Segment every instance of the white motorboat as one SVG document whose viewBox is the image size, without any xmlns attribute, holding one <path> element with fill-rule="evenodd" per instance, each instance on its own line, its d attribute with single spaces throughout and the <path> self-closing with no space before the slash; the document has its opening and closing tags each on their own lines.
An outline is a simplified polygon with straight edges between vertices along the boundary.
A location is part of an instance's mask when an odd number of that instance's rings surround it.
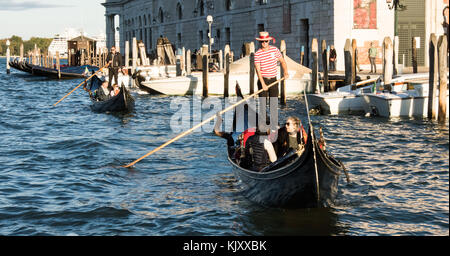
<svg viewBox="0 0 450 256">
<path fill-rule="evenodd" d="M 406 89 L 399 92 L 381 92 L 364 94 L 365 108 L 366 113 L 370 113 L 372 115 L 376 115 L 386 117 L 428 117 L 428 106 L 429 98 L 428 93 L 429 83 L 418 83 L 414 84 L 410 84 L 415 88 L 411 90 Z M 434 108 L 437 114 L 438 112 L 439 90 L 438 89 L 435 101 Z M 448 89 L 446 92 L 446 102 L 447 106 L 446 117 L 449 118 L 449 112 L 448 108 L 449 106 Z"/>
<path fill-rule="evenodd" d="M 379 78 L 379 77 L 374 78 L 359 82 L 353 85 L 348 85 L 337 89 L 337 91 L 324 93 L 320 94 L 308 94 L 307 97 L 308 105 L 310 109 L 320 109 L 320 113 L 323 114 L 337 115 L 342 114 L 364 114 L 365 108 L 364 109 L 365 102 L 361 95 L 365 93 L 369 93 L 373 91 Z M 357 89 L 351 90 L 355 85 Z"/>
<path fill-rule="evenodd" d="M 321 114 L 337 115 L 342 114 L 362 114 L 367 113 L 368 106 L 367 103 L 362 96 L 365 94 L 374 92 L 384 83 L 379 81 L 380 77 L 374 78 L 359 82 L 353 85 L 349 85 L 339 88 L 334 92 L 330 92 L 319 94 L 307 94 L 309 109 L 319 109 Z M 428 79 L 428 73 L 418 73 L 416 74 L 406 74 L 394 76 L 391 82 L 392 91 L 397 92 L 403 91 L 407 89 L 407 84 L 411 81 L 423 79 Z M 351 90 L 356 86 L 357 90 Z"/>
<path fill-rule="evenodd" d="M 159 67 L 155 67 L 154 70 L 149 70 L 139 73 L 140 77 L 138 81 L 140 87 L 152 93 L 168 95 L 203 95 L 203 77 L 201 72 L 194 72 L 188 76 L 175 76 L 173 72 L 167 72 L 162 75 Z M 285 85 L 286 95 L 298 95 L 302 94 L 304 90 L 311 90 L 311 70 L 295 62 L 288 57 L 286 59 L 290 78 L 286 80 Z M 249 82 L 250 78 L 249 71 L 249 57 L 244 57 L 230 65 L 229 85 L 228 94 L 231 96 L 236 95 L 234 87 L 237 81 L 240 84 L 243 94 L 250 94 Z M 224 72 L 209 72 L 208 77 L 208 95 L 216 96 L 224 94 Z M 257 77 L 255 73 L 254 82 L 254 91 L 257 92 Z"/>
</svg>

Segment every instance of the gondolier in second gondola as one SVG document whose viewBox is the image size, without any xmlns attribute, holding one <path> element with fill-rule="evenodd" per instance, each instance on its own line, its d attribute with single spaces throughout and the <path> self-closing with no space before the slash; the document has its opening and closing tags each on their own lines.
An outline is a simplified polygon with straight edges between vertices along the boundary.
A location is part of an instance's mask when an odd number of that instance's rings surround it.
<svg viewBox="0 0 450 256">
<path fill-rule="evenodd" d="M 111 85 L 114 84 L 119 84 L 118 77 L 118 73 L 121 72 L 122 62 L 122 57 L 120 53 L 116 51 L 116 50 L 115 46 L 112 46 L 111 49 L 110 53 L 108 55 L 106 60 L 109 64 L 109 74 L 108 87 L 112 90 Z M 115 79 L 115 83 L 111 83 L 113 78 Z"/>
</svg>

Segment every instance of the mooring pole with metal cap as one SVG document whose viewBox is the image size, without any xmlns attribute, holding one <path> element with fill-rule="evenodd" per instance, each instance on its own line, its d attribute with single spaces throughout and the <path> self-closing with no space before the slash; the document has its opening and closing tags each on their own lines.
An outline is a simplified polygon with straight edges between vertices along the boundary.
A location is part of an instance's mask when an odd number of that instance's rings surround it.
<svg viewBox="0 0 450 256">
<path fill-rule="evenodd" d="M 10 47 L 10 42 L 8 39 L 6 42 L 7 49 L 6 52 L 6 73 L 9 74 L 10 74 L 10 63 L 9 65 L 10 59 L 10 50 L 9 45 Z"/>
</svg>

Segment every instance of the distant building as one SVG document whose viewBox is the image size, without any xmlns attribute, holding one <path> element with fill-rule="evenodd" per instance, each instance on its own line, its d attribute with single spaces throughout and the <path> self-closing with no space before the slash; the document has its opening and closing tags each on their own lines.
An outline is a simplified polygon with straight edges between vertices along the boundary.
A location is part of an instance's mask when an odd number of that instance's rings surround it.
<svg viewBox="0 0 450 256">
<path fill-rule="evenodd" d="M 54 36 L 53 40 L 49 46 L 48 49 L 49 54 L 55 55 L 58 51 L 61 57 L 68 57 L 68 41 L 69 41 L 77 37 L 82 36 L 86 37 L 87 36 L 83 29 L 66 28 L 62 34 L 58 34 Z M 93 40 L 96 41 L 96 46 L 97 52 L 106 47 L 106 37 L 105 33 L 101 32 L 97 35 L 92 37 Z"/>
<path fill-rule="evenodd" d="M 58 34 L 54 36 L 53 40 L 49 46 L 48 51 L 50 55 L 56 55 L 56 52 L 59 52 L 60 56 L 63 57 L 67 57 L 68 51 L 68 46 L 67 41 L 71 39 L 81 35 L 84 32 L 80 29 L 66 28 L 62 34 Z"/>
<path fill-rule="evenodd" d="M 322 40 L 326 40 L 327 45 L 333 44 L 337 50 L 337 69 L 344 69 L 343 49 L 346 39 L 356 39 L 359 55 L 358 61 L 361 66 L 368 65 L 367 52 L 371 42 L 375 42 L 379 49 L 378 64 L 381 64 L 381 47 L 384 37 L 388 36 L 393 39 L 395 31 L 395 11 L 390 10 L 386 0 L 234 0 L 107 0 L 103 4 L 106 9 L 106 39 L 108 47 L 112 46 L 117 39 L 116 33 L 119 29 L 120 48 L 124 49 L 125 41 L 131 41 L 133 37 L 144 42 L 148 52 L 156 47 L 156 40 L 161 36 L 167 37 L 177 48 L 184 47 L 191 50 L 198 49 L 204 44 L 208 44 L 209 27 L 206 21 L 206 15 L 212 15 L 214 19 L 211 34 L 214 39 L 213 49 L 223 49 L 227 43 L 238 57 L 241 53 L 242 45 L 246 42 L 254 41 L 259 31 L 266 30 L 277 39 L 276 45 L 279 46 L 280 40 L 285 40 L 287 45 L 287 55 L 299 62 L 302 46 L 305 50 L 305 58 L 304 65 L 310 66 L 311 60 L 309 53 L 312 39 L 317 38 L 320 46 Z M 449 0 L 399 0 L 407 9 L 402 11 L 398 10 L 397 30 L 400 39 L 399 60 L 404 53 L 406 59 L 410 57 L 412 35 L 421 37 L 421 48 L 418 52 L 419 56 L 419 65 L 428 65 L 425 57 L 430 33 L 443 34 L 443 18 L 442 11 Z M 119 25 L 115 23 L 117 14 Z M 404 61 L 410 66 L 410 61 Z"/>
</svg>

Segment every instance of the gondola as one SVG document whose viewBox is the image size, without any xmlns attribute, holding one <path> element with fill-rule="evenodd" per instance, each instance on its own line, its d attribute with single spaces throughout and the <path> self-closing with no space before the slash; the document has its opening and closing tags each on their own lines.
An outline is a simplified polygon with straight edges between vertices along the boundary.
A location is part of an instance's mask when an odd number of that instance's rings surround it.
<svg viewBox="0 0 450 256">
<path fill-rule="evenodd" d="M 83 66 L 65 67 L 61 67 L 59 73 L 58 70 L 53 68 L 49 68 L 33 65 L 32 68 L 32 73 L 35 75 L 40 76 L 44 76 L 55 79 L 68 79 L 85 78 L 90 72 L 94 72 L 99 69 L 97 67 L 87 65 Z"/>
<path fill-rule="evenodd" d="M 280 158 L 275 162 L 258 172 L 253 171 L 243 168 L 237 164 L 235 157 L 235 147 L 228 147 L 228 160 L 232 167 L 234 175 L 239 182 L 240 190 L 246 198 L 261 205 L 269 207 L 296 208 L 313 208 L 328 207 L 333 204 L 338 192 L 338 183 L 340 175 L 342 171 L 346 172 L 344 165 L 319 147 L 317 139 L 312 139 L 313 128 L 310 127 L 307 141 L 304 152 L 299 156 L 293 151 Z M 317 167 L 317 177 L 316 174 L 316 165 Z"/>
<path fill-rule="evenodd" d="M 126 86 L 122 85 L 119 94 L 105 101 L 100 101 L 96 99 L 94 91 L 100 87 L 102 81 L 95 75 L 91 80 L 89 88 L 85 87 L 85 90 L 89 92 L 90 98 L 92 102 L 91 107 L 92 111 L 100 113 L 109 112 L 117 112 L 128 113 L 134 110 L 135 105 L 135 101 L 128 90 L 127 91 Z"/>
<path fill-rule="evenodd" d="M 17 59 L 13 59 L 15 60 L 9 62 L 10 66 L 20 71 L 28 73 L 32 73 L 32 70 L 25 65 L 24 62 L 25 61 L 18 61 Z"/>
<path fill-rule="evenodd" d="M 317 141 L 313 141 L 310 130 L 304 153 L 299 157 L 293 152 L 289 153 L 259 172 L 251 171 L 243 168 L 238 165 L 234 158 L 234 150 L 229 150 L 228 160 L 232 166 L 234 174 L 239 182 L 242 192 L 249 200 L 268 207 L 305 208 L 328 207 L 334 203 L 338 190 L 338 182 L 341 172 L 345 167 L 339 162 L 322 150 L 318 145 Z M 317 195 L 315 164 L 313 147 L 315 147 L 318 177 L 319 192 Z"/>
</svg>

